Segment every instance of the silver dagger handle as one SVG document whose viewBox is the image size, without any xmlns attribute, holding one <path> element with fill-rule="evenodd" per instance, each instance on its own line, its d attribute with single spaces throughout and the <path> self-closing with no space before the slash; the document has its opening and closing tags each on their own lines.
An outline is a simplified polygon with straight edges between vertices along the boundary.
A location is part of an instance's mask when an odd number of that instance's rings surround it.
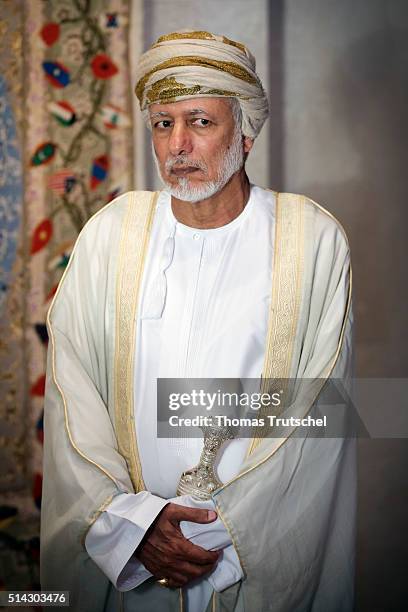
<svg viewBox="0 0 408 612">
<path fill-rule="evenodd" d="M 213 492 L 223 484 L 220 481 L 217 477 L 214 468 L 219 450 L 226 441 L 234 437 L 232 430 L 227 427 L 213 425 L 201 428 L 204 433 L 204 445 L 199 462 L 196 466 L 184 472 L 181 476 L 177 490 L 177 495 L 190 495 L 194 498 L 200 500 L 207 500 L 211 498 Z"/>
</svg>

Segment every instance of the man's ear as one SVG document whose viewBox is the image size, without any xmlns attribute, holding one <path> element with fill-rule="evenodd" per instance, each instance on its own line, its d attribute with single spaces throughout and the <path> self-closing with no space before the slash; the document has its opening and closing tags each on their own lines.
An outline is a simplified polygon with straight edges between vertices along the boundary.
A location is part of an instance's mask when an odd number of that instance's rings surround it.
<svg viewBox="0 0 408 612">
<path fill-rule="evenodd" d="M 252 148 L 254 143 L 254 140 L 246 136 L 244 136 L 243 145 L 244 143 L 244 153 L 248 154 Z"/>
</svg>

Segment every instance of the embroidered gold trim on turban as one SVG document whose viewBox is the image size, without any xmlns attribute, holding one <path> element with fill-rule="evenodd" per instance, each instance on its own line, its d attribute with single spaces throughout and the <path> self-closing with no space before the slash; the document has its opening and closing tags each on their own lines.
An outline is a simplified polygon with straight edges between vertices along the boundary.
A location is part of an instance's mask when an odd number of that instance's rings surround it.
<svg viewBox="0 0 408 612">
<path fill-rule="evenodd" d="M 245 53 L 247 48 L 241 43 L 232 40 L 224 36 L 217 36 L 206 31 L 200 31 L 182 32 L 180 31 L 161 36 L 158 40 L 156 44 L 167 41 L 172 40 L 190 39 L 194 39 L 219 40 L 225 43 L 236 47 L 240 49 Z"/>
<path fill-rule="evenodd" d="M 203 58 L 198 56 L 187 56 L 185 57 L 177 57 L 169 59 L 154 67 L 139 80 L 135 88 L 135 92 L 140 102 L 142 101 L 143 94 L 147 81 L 155 72 L 174 67 L 187 66 L 200 66 L 212 68 L 232 75 L 249 83 L 255 83 L 258 81 L 242 67 L 238 64 L 233 62 L 219 61 L 212 59 Z"/>
</svg>

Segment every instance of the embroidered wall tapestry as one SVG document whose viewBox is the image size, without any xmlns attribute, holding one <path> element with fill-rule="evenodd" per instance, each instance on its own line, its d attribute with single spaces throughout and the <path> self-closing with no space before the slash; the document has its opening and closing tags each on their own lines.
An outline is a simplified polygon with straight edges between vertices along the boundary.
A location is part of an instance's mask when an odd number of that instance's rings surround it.
<svg viewBox="0 0 408 612">
<path fill-rule="evenodd" d="M 47 335 L 45 324 L 46 313 L 68 260 L 77 235 L 90 216 L 117 195 L 133 187 L 132 170 L 131 95 L 128 54 L 129 1 L 125 0 L 3 0 L 0 4 L 0 54 L 2 65 L 0 84 L 0 303 L 1 315 L 0 358 L 1 369 L 0 448 L 0 580 L 6 584 L 13 575 L 12 588 L 27 588 L 37 580 L 37 568 L 39 512 L 41 497 L 42 421 Z M 15 549 L 14 561 L 10 563 L 10 546 Z M 16 584 L 20 566 L 21 581 Z"/>
</svg>

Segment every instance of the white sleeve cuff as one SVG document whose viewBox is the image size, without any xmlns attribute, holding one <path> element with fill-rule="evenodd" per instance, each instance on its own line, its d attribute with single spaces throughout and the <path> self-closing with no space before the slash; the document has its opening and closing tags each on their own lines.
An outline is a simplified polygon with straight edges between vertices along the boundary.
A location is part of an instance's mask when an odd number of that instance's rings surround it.
<svg viewBox="0 0 408 612">
<path fill-rule="evenodd" d="M 187 495 L 166 500 L 144 491 L 137 494 L 119 494 L 98 518 L 89 530 L 85 540 L 85 546 L 89 555 L 119 591 L 127 591 L 137 587 L 152 575 L 133 554 L 154 520 L 163 508 L 170 502 L 190 507 L 216 510 L 213 500 L 197 501 Z M 183 535 L 193 543 L 207 550 L 224 549 L 214 571 L 206 578 L 217 593 L 242 579 L 243 573 L 238 556 L 233 546 L 228 532 L 220 518 L 213 522 L 203 524 L 183 520 L 180 524 Z"/>
<path fill-rule="evenodd" d="M 168 501 L 145 491 L 135 494 L 121 494 L 117 495 L 88 531 L 85 541 L 85 546 L 88 554 L 119 591 L 126 591 L 135 588 L 152 575 L 136 558 L 132 556 L 150 526 L 162 509 L 167 505 Z"/>
<path fill-rule="evenodd" d="M 219 560 L 214 570 L 207 578 L 208 581 L 216 592 L 220 592 L 242 579 L 244 575 L 239 559 L 229 534 L 222 520 L 218 517 L 214 522 L 204 524 L 187 521 L 182 521 L 180 525 L 183 535 L 193 543 L 207 550 L 223 549 Z M 170 500 L 171 502 L 186 506 L 216 511 L 216 506 L 212 500 L 202 501 L 195 500 L 190 496 L 181 496 Z"/>
</svg>

